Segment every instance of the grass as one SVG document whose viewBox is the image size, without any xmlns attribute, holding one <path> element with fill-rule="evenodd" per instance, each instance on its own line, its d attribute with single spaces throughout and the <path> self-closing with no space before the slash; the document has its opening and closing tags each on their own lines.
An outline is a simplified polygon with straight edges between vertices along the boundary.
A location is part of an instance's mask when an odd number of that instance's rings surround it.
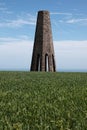
<svg viewBox="0 0 87 130">
<path fill-rule="evenodd" d="M 40 73 L 34 72 L 0 72 L 0 130 L 87 130 L 87 73 L 52 73 L 38 72 Z"/>
</svg>

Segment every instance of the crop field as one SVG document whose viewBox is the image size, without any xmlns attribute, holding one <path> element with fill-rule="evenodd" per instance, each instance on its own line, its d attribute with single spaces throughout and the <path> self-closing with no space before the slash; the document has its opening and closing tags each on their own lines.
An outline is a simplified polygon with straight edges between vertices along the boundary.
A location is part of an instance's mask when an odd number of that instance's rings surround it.
<svg viewBox="0 0 87 130">
<path fill-rule="evenodd" d="M 0 130 L 87 130 L 87 73 L 58 73 L 36 72 L 0 72 Z"/>
</svg>

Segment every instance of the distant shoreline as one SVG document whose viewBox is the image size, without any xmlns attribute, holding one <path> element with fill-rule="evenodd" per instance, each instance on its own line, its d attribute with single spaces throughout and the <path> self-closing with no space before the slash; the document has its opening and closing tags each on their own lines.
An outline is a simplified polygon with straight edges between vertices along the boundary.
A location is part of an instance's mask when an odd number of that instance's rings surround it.
<svg viewBox="0 0 87 130">
<path fill-rule="evenodd" d="M 87 69 L 57 69 L 56 73 L 57 72 L 87 72 Z M 17 69 L 11 68 L 13 69 L 0 69 L 0 71 L 25 71 L 30 72 L 30 69 Z"/>
</svg>

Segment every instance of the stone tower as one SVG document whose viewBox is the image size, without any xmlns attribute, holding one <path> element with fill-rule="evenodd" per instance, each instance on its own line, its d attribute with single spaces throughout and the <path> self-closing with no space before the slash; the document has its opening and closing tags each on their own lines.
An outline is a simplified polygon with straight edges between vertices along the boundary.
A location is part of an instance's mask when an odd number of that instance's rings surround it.
<svg viewBox="0 0 87 130">
<path fill-rule="evenodd" d="M 38 14 L 37 18 L 37 22 L 35 36 L 33 51 L 31 65 L 31 69 L 29 70 L 34 71 L 48 71 L 55 72 L 56 70 L 55 64 L 54 51 L 53 45 L 52 34 L 51 29 L 50 16 L 48 11 L 39 11 Z"/>
</svg>

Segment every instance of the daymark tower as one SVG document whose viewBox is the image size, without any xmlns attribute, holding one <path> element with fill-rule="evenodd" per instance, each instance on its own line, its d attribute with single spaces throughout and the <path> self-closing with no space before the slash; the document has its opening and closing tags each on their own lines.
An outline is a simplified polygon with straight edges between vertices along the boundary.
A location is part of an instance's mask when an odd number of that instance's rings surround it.
<svg viewBox="0 0 87 130">
<path fill-rule="evenodd" d="M 55 60 L 54 51 L 52 36 L 51 26 L 50 19 L 50 15 L 48 11 L 39 11 L 38 13 L 37 20 L 36 29 L 34 42 L 33 51 L 31 65 L 30 71 L 48 71 L 55 72 L 56 70 Z"/>
</svg>

